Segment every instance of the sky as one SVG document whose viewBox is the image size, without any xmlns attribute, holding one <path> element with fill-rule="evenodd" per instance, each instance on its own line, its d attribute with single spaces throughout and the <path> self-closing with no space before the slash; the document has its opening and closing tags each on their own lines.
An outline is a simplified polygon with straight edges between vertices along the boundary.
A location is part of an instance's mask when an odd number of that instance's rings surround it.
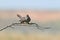
<svg viewBox="0 0 60 40">
<path fill-rule="evenodd" d="M 60 9 L 60 0 L 0 0 L 0 9 L 15 9 L 26 8 L 29 9 L 27 8 L 32 9 Z"/>
</svg>

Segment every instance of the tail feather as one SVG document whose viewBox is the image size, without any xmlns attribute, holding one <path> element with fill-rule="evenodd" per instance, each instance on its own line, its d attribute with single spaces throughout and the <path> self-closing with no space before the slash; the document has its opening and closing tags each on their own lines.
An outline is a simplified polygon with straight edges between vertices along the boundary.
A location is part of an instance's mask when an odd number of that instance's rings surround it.
<svg viewBox="0 0 60 40">
<path fill-rule="evenodd" d="M 20 18 L 22 18 L 22 16 L 18 14 L 16 15 Z"/>
</svg>

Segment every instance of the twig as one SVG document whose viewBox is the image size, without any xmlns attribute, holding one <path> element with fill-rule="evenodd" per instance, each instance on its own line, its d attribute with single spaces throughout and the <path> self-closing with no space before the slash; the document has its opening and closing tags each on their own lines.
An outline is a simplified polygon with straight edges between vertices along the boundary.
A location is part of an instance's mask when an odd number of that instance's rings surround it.
<svg viewBox="0 0 60 40">
<path fill-rule="evenodd" d="M 14 28 L 12 26 L 17 24 L 22 24 L 20 23 L 14 23 L 1 29 L 0 30 L 1 31 L 5 30 L 6 29 L 9 27 Z M 39 29 L 39 25 L 35 23 L 29 23 L 29 25 L 31 25 L 35 24 L 37 28 L 38 29 Z M 22 25 L 22 26 L 26 26 L 24 25 Z M 20 25 L 20 26 L 21 26 L 21 25 Z"/>
</svg>

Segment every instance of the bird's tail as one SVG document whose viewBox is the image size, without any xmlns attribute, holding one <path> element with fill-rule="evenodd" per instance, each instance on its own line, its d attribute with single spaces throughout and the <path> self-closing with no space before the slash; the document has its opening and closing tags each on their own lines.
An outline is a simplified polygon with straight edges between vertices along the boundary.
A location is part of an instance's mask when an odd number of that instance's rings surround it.
<svg viewBox="0 0 60 40">
<path fill-rule="evenodd" d="M 22 16 L 18 14 L 17 14 L 17 18 L 18 16 L 21 20 Z"/>
</svg>

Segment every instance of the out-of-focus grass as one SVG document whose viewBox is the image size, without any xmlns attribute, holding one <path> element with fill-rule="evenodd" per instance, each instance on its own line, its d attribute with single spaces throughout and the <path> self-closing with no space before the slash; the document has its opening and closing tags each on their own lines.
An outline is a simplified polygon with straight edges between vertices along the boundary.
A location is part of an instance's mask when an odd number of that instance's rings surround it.
<svg viewBox="0 0 60 40">
<path fill-rule="evenodd" d="M 29 34 L 17 33 L 0 33 L 0 40 L 60 40 L 60 34 L 55 35 L 51 34 L 41 33 L 33 33 Z"/>
</svg>

